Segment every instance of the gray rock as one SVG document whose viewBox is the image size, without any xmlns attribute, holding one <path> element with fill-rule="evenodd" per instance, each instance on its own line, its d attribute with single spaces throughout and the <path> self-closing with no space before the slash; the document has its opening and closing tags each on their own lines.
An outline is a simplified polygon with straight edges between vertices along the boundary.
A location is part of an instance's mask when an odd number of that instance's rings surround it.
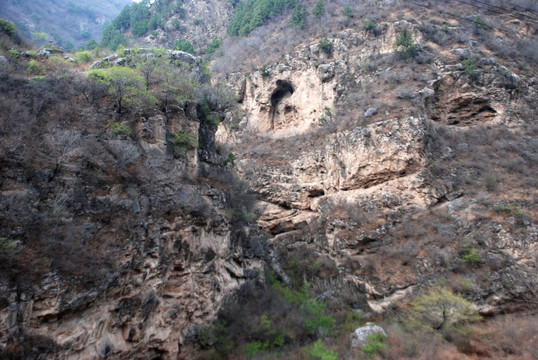
<svg viewBox="0 0 538 360">
<path fill-rule="evenodd" d="M 427 98 L 432 97 L 435 95 L 435 91 L 426 87 L 424 87 L 424 88 L 419 91 L 418 90 L 418 95 L 419 95 L 423 98 Z"/>
<path fill-rule="evenodd" d="M 172 50 L 170 51 L 169 52 L 170 56 L 173 60 L 177 60 L 186 62 L 190 64 L 195 64 L 196 62 L 196 57 L 191 54 L 182 51 L 176 50 Z"/>
<path fill-rule="evenodd" d="M 48 49 L 40 49 L 37 53 L 36 55 L 39 57 L 48 57 L 53 53 Z"/>
<path fill-rule="evenodd" d="M 358 328 L 350 335 L 351 344 L 352 348 L 364 345 L 366 343 L 368 336 L 377 333 L 381 333 L 386 337 L 387 335 L 383 328 L 368 321 L 365 326 Z"/>
<path fill-rule="evenodd" d="M 39 57 L 48 57 L 54 54 L 63 54 L 63 51 L 59 49 L 47 48 L 43 48 L 39 50 L 36 55 Z"/>
<path fill-rule="evenodd" d="M 468 59 L 472 57 L 473 55 L 473 53 L 471 49 L 469 48 L 457 48 L 450 51 L 452 52 L 458 56 L 459 56 L 460 59 Z"/>
<path fill-rule="evenodd" d="M 318 71 L 318 75 L 320 79 L 322 82 L 326 82 L 330 80 L 335 77 L 335 72 L 334 63 L 330 63 L 328 64 L 323 64 L 319 65 L 317 71 Z"/>
<path fill-rule="evenodd" d="M 479 64 L 482 65 L 495 65 L 497 62 L 495 58 L 491 57 L 487 57 L 480 59 Z"/>
<path fill-rule="evenodd" d="M 7 58 L 4 56 L 0 56 L 0 64 L 7 64 L 8 62 Z"/>
<path fill-rule="evenodd" d="M 402 20 L 394 23 L 393 24 L 394 28 L 399 32 L 401 32 L 411 28 L 411 24 L 408 22 L 404 20 Z"/>
<path fill-rule="evenodd" d="M 365 118 L 366 117 L 370 117 L 376 114 L 377 112 L 377 108 L 371 107 L 372 108 L 368 108 L 364 113 Z"/>
<path fill-rule="evenodd" d="M 509 69 L 503 66 L 499 66 L 497 70 L 499 73 L 503 75 L 504 79 L 504 85 L 508 88 L 517 88 L 520 82 L 520 78 L 516 74 L 512 73 Z"/>
<path fill-rule="evenodd" d="M 90 69 L 99 69 L 103 66 L 103 62 L 99 60 L 91 64 Z"/>
</svg>

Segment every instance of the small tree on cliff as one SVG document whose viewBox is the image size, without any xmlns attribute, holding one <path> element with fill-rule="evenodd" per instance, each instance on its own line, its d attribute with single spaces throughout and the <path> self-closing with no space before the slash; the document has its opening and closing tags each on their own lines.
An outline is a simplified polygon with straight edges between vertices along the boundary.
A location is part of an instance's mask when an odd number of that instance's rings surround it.
<svg viewBox="0 0 538 360">
<path fill-rule="evenodd" d="M 481 318 L 472 304 L 462 297 L 453 293 L 451 290 L 443 286 L 435 286 L 425 293 L 419 296 L 410 303 L 410 309 L 407 314 L 406 322 L 409 327 L 432 331 L 439 331 L 446 336 L 453 332 L 459 332 L 463 330 L 467 324 L 477 321 Z"/>
<path fill-rule="evenodd" d="M 134 100 L 143 101 L 155 99 L 145 88 L 145 83 L 144 78 L 136 73 L 136 71 L 127 67 L 116 66 L 106 69 L 99 69 L 93 70 L 88 74 L 88 78 L 90 79 L 107 85 L 109 93 L 115 98 L 117 109 L 117 113 L 121 113 L 123 109 L 123 104 L 133 102 Z"/>
</svg>

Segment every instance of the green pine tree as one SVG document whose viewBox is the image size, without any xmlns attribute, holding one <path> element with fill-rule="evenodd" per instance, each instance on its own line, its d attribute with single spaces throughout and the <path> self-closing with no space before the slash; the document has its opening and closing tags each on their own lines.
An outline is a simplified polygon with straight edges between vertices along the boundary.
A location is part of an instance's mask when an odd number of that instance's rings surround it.
<svg viewBox="0 0 538 360">
<path fill-rule="evenodd" d="M 323 0 L 318 0 L 318 1 L 315 5 L 312 11 L 312 14 L 317 18 L 321 18 L 325 13 L 325 9 L 324 5 Z"/>
</svg>

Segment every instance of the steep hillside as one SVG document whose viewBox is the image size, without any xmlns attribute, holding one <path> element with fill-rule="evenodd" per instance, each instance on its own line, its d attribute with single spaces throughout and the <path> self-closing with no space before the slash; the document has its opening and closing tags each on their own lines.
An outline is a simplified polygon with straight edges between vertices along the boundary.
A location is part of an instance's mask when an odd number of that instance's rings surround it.
<svg viewBox="0 0 538 360">
<path fill-rule="evenodd" d="M 53 41 L 58 45 L 70 50 L 74 46 L 78 47 L 93 39 L 97 41 L 101 40 L 103 28 L 107 22 L 113 20 L 127 4 L 131 4 L 132 0 L 81 1 L 73 0 L 32 1 L 26 0 L 4 0 L 0 9 L 0 16 L 10 20 L 14 22 L 24 38 L 28 41 L 33 41 L 41 45 L 49 41 Z"/>
<path fill-rule="evenodd" d="M 154 1 L 144 0 L 122 10 L 116 19 L 105 28 L 101 44 L 114 50 L 121 44 L 125 46 L 161 47 L 172 48 L 199 54 L 207 54 L 212 51 L 207 49 L 210 43 L 219 43 L 225 35 L 228 22 L 233 13 L 233 7 L 230 2 L 221 0 L 211 0 L 203 2 L 190 0 L 162 0 Z"/>
<path fill-rule="evenodd" d="M 536 4 L 532 1 L 324 1 L 268 0 L 248 1 L 187 0 L 144 2 L 125 9 L 107 28 L 103 40 L 111 49 L 121 44 L 134 46 L 114 53 L 92 52 L 71 60 L 58 53 L 23 51 L 12 38 L 12 50 L 0 49 L 0 117 L 1 206 L 0 231 L 0 350 L 5 358 L 150 359 L 533 359 L 538 357 L 537 320 L 538 290 L 538 219 L 537 32 Z"/>
<path fill-rule="evenodd" d="M 259 226 L 271 234 L 268 240 L 284 270 L 299 277 L 295 281 L 308 283 L 315 297 L 322 297 L 338 323 L 346 318 L 337 311 L 355 311 L 387 324 L 399 319 L 403 325 L 414 304 L 409 301 L 440 285 L 469 300 L 483 316 L 536 308 L 537 204 L 536 179 L 536 113 L 533 107 L 536 97 L 536 20 L 531 4 L 481 4 L 475 1 L 455 4 L 386 2 L 354 5 L 350 2 L 326 2 L 326 13 L 318 20 L 308 15 L 305 29 L 290 28 L 286 16 L 261 27 L 242 39 L 225 39 L 223 57 L 215 60 L 213 69 L 235 88 L 245 116 L 218 129 L 218 139 L 232 144 L 239 172 L 258 196 Z M 464 354 L 506 356 L 513 350 L 501 350 L 467 331 L 465 338 L 444 334 L 447 344 L 436 344 L 437 354 L 452 342 L 458 349 L 447 350 L 453 358 L 466 358 Z M 405 348 L 405 336 L 392 329 L 393 349 L 377 350 L 383 358 L 401 358 L 401 352 L 409 352 L 408 358 L 430 358 L 427 348 Z M 538 346 L 529 336 L 532 326 L 524 326 L 514 359 L 535 357 Z M 270 335 L 245 333 L 225 340 L 244 345 L 243 352 L 232 351 L 233 356 L 243 357 L 253 342 L 272 341 Z M 333 339 L 325 343 L 343 358 L 358 355 L 362 350 L 349 350 L 343 342 Z M 253 320 L 268 316 L 276 321 L 287 315 L 272 307 L 267 313 L 254 310 Z M 232 329 L 238 323 L 224 310 L 220 319 Z M 536 318 L 532 314 L 520 313 L 529 325 Z M 289 345 L 295 336 L 280 327 Z M 305 347 L 288 353 L 290 358 L 309 350 Z M 267 300 L 254 297 L 250 301 L 257 304 Z"/>
</svg>

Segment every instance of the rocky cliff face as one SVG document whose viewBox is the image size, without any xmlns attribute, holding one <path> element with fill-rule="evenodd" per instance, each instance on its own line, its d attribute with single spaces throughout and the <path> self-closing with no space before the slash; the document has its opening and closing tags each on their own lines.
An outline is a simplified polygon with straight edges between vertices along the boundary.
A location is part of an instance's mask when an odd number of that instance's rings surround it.
<svg viewBox="0 0 538 360">
<path fill-rule="evenodd" d="M 6 109 L 2 118 L 6 131 L 2 136 L 2 238 L 2 265 L 0 345 L 2 349 L 29 358 L 36 356 L 78 359 L 101 358 L 145 359 L 157 356 L 168 358 L 180 356 L 183 343 L 192 340 L 196 327 L 213 319 L 223 298 L 252 275 L 261 264 L 249 244 L 255 237 L 253 233 L 247 241 L 242 222 L 234 220 L 230 194 L 240 194 L 232 176 L 222 164 L 213 140 L 213 132 L 204 121 L 197 102 L 185 102 L 163 114 L 157 110 L 140 109 L 121 115 L 119 126 L 114 126 L 106 106 L 100 111 L 77 96 L 76 81 L 50 79 L 39 84 L 8 78 L 2 88 L 3 103 Z M 15 91 L 22 91 L 25 97 L 39 103 L 40 111 L 27 108 L 18 115 L 25 122 L 17 123 L 14 110 L 21 102 L 9 97 Z M 194 134 L 198 148 L 180 148 L 174 145 L 174 135 L 179 131 Z M 23 146 L 34 135 L 36 139 L 32 146 Z M 75 117 L 70 110 L 75 108 L 79 111 Z M 59 115 L 65 123 L 58 122 Z"/>
<path fill-rule="evenodd" d="M 174 42 L 178 39 L 185 39 L 191 42 L 198 53 L 204 53 L 208 44 L 215 38 L 224 38 L 226 34 L 226 29 L 229 19 L 232 17 L 234 9 L 233 4 L 227 1 L 217 0 L 202 1 L 188 0 L 182 2 L 182 7 L 184 11 L 165 20 L 165 24 L 163 29 L 158 29 L 155 33 L 149 34 L 143 38 L 137 40 L 136 43 L 145 46 L 155 46 L 160 47 L 173 48 Z"/>
<path fill-rule="evenodd" d="M 301 275 L 319 301 L 337 298 L 346 310 L 379 318 L 397 313 L 421 290 L 440 282 L 466 298 L 485 316 L 537 307 L 536 125 L 533 105 L 536 98 L 536 69 L 518 67 L 486 50 L 455 23 L 421 24 L 408 20 L 378 22 L 375 32 L 339 23 L 339 29 L 313 37 L 256 71 L 215 74 L 214 82 L 226 83 L 235 90 L 242 111 L 218 115 L 224 120 L 215 133 L 199 102 L 180 101 L 164 111 L 140 105 L 121 115 L 110 113 L 110 101 L 98 85 L 59 79 L 20 80 L 6 75 L 0 87 L 2 96 L 1 174 L 0 263 L 0 349 L 37 358 L 195 359 L 199 330 L 214 320 L 228 296 L 244 301 L 250 284 L 262 293 L 262 271 L 273 273 L 286 284 L 289 257 L 312 271 Z M 188 29 L 185 36 L 201 49 L 212 37 L 222 35 L 233 5 L 224 1 L 185 1 Z M 417 43 L 418 52 L 412 60 L 394 54 L 395 37 L 406 30 Z M 170 46 L 178 35 L 170 29 L 144 39 L 146 44 Z M 257 199 L 252 210 L 248 205 L 245 183 Z M 199 60 L 182 53 L 200 75 Z M 182 143 L 177 141 L 177 134 L 195 136 Z M 107 62 L 130 63 L 126 59 L 113 56 Z M 441 47 L 438 37 L 454 37 Z M 278 321 L 264 313 L 266 322 Z"/>
<path fill-rule="evenodd" d="M 485 186 L 473 180 L 468 151 L 484 152 L 490 141 L 483 138 L 473 145 L 465 140 L 453 143 L 459 137 L 473 139 L 480 131 L 496 137 L 493 127 L 507 128 L 505 135 L 517 142 L 519 136 L 530 140 L 520 125 L 531 120 L 517 110 L 517 103 L 530 101 L 536 92 L 534 78 L 515 74 L 492 57 L 481 55 L 478 44 L 445 49 L 441 52 L 432 48 L 419 27 L 405 21 L 378 24 L 375 36 L 365 31 L 344 30 L 321 48 L 318 41 L 300 47 L 290 54 L 283 54 L 281 60 L 245 77 L 240 74 L 229 75 L 247 114 L 234 130 L 221 128 L 217 135 L 224 141 L 232 142 L 237 153 L 239 171 L 263 201 L 259 206 L 260 217 L 258 224 L 275 236 L 270 243 L 276 248 L 296 248 L 302 241 L 319 253 L 330 254 L 340 269 L 337 280 L 365 286 L 371 309 L 380 313 L 392 307 L 419 287 L 440 276 L 454 279 L 466 276 L 476 284 L 472 297 L 483 313 L 490 314 L 536 301 L 535 285 L 536 227 L 533 218 L 534 194 L 521 203 L 514 199 L 526 214 L 519 221 L 506 212 L 504 219 L 483 212 L 497 212 L 512 200 L 476 188 Z M 418 69 L 411 70 L 393 55 L 395 35 L 408 30 L 422 47 Z M 480 267 L 461 260 L 465 245 L 480 251 Z M 420 72 L 419 76 L 402 87 L 401 82 L 412 71 Z M 315 231 L 326 240 L 312 242 L 307 233 Z M 499 279 L 509 279 L 512 286 L 499 287 Z M 494 167 L 500 166 L 486 156 L 480 160 Z M 348 116 L 347 106 L 357 109 Z M 522 147 L 533 146 L 524 139 Z"/>
</svg>

